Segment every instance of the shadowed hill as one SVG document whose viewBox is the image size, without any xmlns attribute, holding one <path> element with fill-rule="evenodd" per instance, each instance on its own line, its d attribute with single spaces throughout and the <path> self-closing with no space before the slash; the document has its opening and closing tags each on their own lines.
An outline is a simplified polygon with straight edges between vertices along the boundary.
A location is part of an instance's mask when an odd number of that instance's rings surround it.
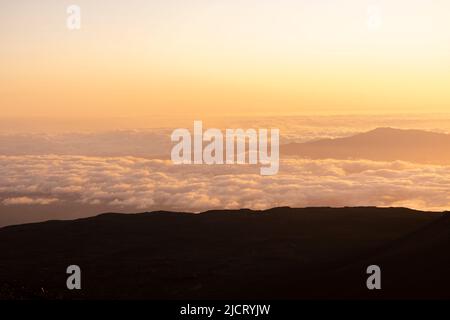
<svg viewBox="0 0 450 320">
<path fill-rule="evenodd" d="M 450 135 L 419 130 L 408 130 L 388 128 L 379 128 L 368 132 L 349 137 L 332 139 L 326 139 L 302 143 L 293 143 L 282 146 L 281 153 L 288 155 L 292 155 L 314 159 L 323 159 L 327 158 L 340 159 L 366 159 L 378 161 L 389 161 L 400 160 L 425 164 L 450 164 Z"/>
<path fill-rule="evenodd" d="M 346 284 L 343 280 L 351 282 L 361 280 L 365 275 L 358 276 L 358 271 L 367 265 L 376 264 L 382 267 L 383 277 L 382 285 L 383 291 L 379 298 L 398 298 L 415 299 L 422 298 L 431 299 L 450 298 L 450 277 L 449 273 L 450 259 L 448 252 L 450 245 L 450 214 L 446 214 L 440 218 L 420 229 L 396 241 L 391 242 L 370 253 L 366 258 L 333 274 L 330 278 L 330 284 L 337 288 L 345 288 Z M 371 297 L 364 288 L 357 288 L 346 293 L 347 296 Z"/>
<path fill-rule="evenodd" d="M 277 208 L 265 211 L 240 210 L 236 211 L 211 211 L 200 214 L 157 212 L 131 215 L 117 214 L 105 214 L 90 218 L 68 221 L 56 221 L 7 227 L 0 229 L 0 297 L 4 299 L 32 298 L 111 299 L 146 299 L 273 298 L 316 298 L 381 297 L 402 298 L 408 296 L 428 297 L 432 295 L 449 298 L 450 294 L 444 285 L 449 282 L 450 276 L 440 272 L 449 268 L 450 225 L 448 216 L 437 213 L 425 213 L 407 209 L 362 207 L 358 208 L 309 208 L 303 209 Z M 365 291 L 365 269 L 370 263 L 380 264 L 383 271 L 383 290 L 378 292 Z M 66 267 L 74 263 L 82 268 L 82 291 L 70 291 L 66 289 Z M 411 290 L 407 282 L 393 280 L 415 278 L 418 289 L 427 287 L 430 273 L 438 282 L 432 282 L 432 291 Z"/>
</svg>

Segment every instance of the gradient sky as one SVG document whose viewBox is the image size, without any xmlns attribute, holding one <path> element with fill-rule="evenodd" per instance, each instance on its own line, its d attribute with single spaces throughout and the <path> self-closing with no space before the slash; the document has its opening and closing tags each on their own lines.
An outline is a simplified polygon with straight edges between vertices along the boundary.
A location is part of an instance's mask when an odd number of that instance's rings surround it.
<svg viewBox="0 0 450 320">
<path fill-rule="evenodd" d="M 93 117 L 191 114 L 204 118 L 219 114 L 271 114 L 406 113 L 449 112 L 450 103 L 450 2 L 445 0 L 341 0 L 219 0 L 163 0 L 159 1 L 131 0 L 80 0 L 74 1 L 40 0 L 17 0 L 0 4 L 0 97 L 1 117 L 53 116 L 58 117 Z M 66 7 L 71 4 L 80 5 L 82 12 L 82 30 L 70 32 L 66 27 Z M 381 26 L 369 28 L 373 5 L 381 11 Z"/>
</svg>

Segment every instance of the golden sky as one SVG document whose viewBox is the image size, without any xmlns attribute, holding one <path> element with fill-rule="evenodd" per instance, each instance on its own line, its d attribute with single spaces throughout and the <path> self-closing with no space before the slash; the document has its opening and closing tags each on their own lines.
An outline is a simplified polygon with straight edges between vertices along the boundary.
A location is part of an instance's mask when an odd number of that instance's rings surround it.
<svg viewBox="0 0 450 320">
<path fill-rule="evenodd" d="M 275 114 L 404 113 L 449 112 L 450 103 L 450 2 L 445 0 L 307 0 L 163 0 L 159 1 L 129 0 L 80 0 L 68 2 L 53 0 L 19 0 L 0 4 L 0 117 L 19 117 L 40 116 L 75 117 L 138 116 L 188 114 L 204 118 L 219 114 Z M 81 30 L 71 31 L 66 28 L 67 8 L 71 3 L 81 6 Z"/>
</svg>

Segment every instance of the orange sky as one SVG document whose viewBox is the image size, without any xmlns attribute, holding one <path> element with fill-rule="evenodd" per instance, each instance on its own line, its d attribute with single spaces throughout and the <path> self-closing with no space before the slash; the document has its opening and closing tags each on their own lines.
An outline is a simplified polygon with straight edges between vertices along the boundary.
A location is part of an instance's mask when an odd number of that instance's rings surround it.
<svg viewBox="0 0 450 320">
<path fill-rule="evenodd" d="M 154 115 L 189 114 L 204 118 L 219 114 L 276 114 L 403 113 L 448 112 L 450 102 L 450 2 L 441 0 L 362 1 L 358 0 L 329 1 L 270 0 L 226 1 L 211 0 L 125 1 L 76 1 L 82 11 L 82 30 L 68 31 L 65 23 L 67 2 L 44 0 L 39 2 L 22 0 L 2 5 L 0 16 L 0 36 L 2 43 L 0 54 L 0 93 L 1 117 L 55 116 L 64 117 L 149 116 Z M 371 19 L 379 17 L 381 23 L 372 29 Z M 374 5 L 381 15 L 373 15 Z"/>
</svg>

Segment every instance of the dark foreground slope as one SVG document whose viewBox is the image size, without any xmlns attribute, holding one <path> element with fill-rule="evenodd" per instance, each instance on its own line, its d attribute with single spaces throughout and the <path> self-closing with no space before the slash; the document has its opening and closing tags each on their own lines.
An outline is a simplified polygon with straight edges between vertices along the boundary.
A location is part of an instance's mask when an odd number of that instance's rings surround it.
<svg viewBox="0 0 450 320">
<path fill-rule="evenodd" d="M 301 209 L 278 208 L 265 211 L 212 211 L 196 215 L 192 214 L 159 212 L 130 215 L 106 214 L 91 218 L 69 221 L 57 221 L 0 228 L 0 298 L 22 298 L 156 299 L 263 298 L 277 299 L 324 298 L 450 298 L 450 253 L 450 218 L 445 214 L 424 213 L 406 209 L 348 208 L 337 209 L 325 208 L 311 208 Z M 367 291 L 365 268 L 371 264 L 378 264 L 382 269 L 382 291 Z M 74 263 L 82 268 L 82 291 L 70 291 L 66 289 L 66 267 Z"/>
</svg>

